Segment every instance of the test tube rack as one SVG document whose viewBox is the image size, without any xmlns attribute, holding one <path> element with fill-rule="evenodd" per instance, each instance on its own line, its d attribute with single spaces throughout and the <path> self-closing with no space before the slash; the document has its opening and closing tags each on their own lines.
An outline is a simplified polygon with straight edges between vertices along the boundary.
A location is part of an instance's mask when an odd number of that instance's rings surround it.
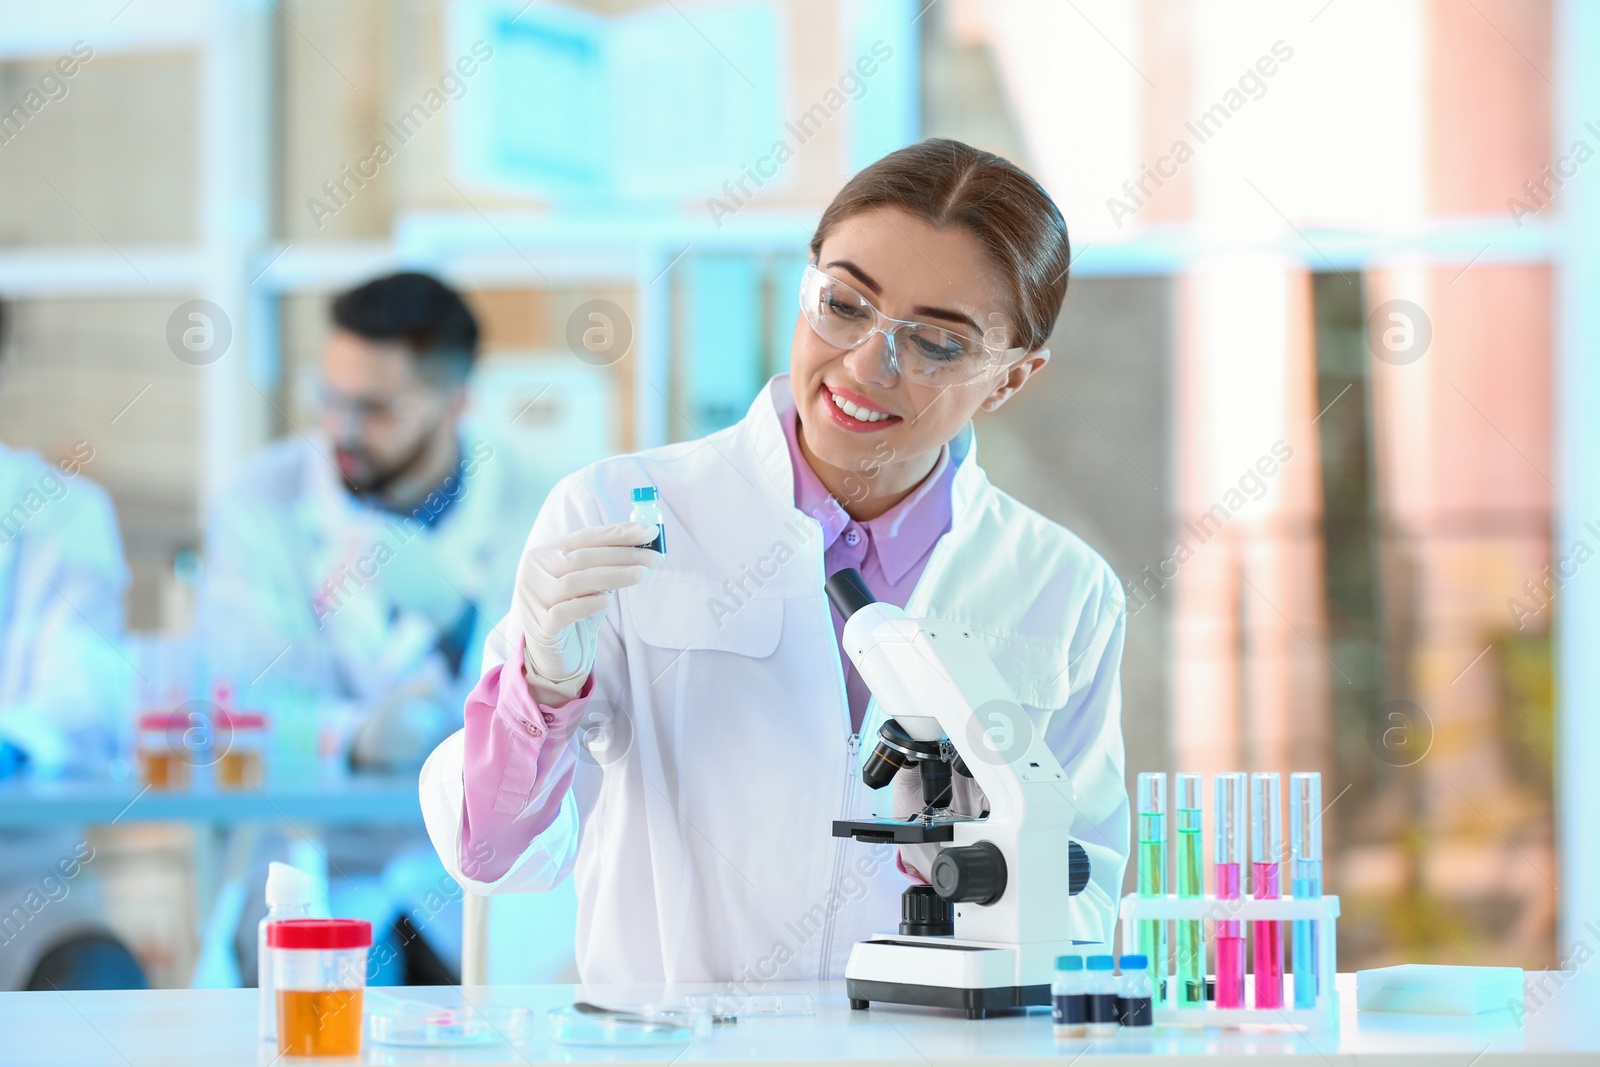
<svg viewBox="0 0 1600 1067">
<path fill-rule="evenodd" d="M 1175 896 L 1147 897 L 1131 894 L 1122 897 L 1120 947 L 1124 953 L 1137 952 L 1137 923 L 1141 920 L 1189 920 L 1242 922 L 1312 920 L 1317 921 L 1318 953 L 1318 995 L 1312 1008 L 1217 1008 L 1213 1006 L 1177 1009 L 1162 999 L 1154 1006 L 1155 1024 L 1207 1027 L 1235 1027 L 1249 1025 L 1290 1025 L 1312 1029 L 1328 1029 L 1338 1025 L 1338 995 L 1335 987 L 1336 963 L 1336 920 L 1340 913 L 1339 897 L 1329 894 L 1316 899 L 1279 898 L 1275 899 L 1218 899 L 1213 896 L 1182 898 Z M 1175 986 L 1175 975 L 1168 974 L 1168 987 Z M 1204 943 L 1212 943 L 1209 930 Z"/>
</svg>

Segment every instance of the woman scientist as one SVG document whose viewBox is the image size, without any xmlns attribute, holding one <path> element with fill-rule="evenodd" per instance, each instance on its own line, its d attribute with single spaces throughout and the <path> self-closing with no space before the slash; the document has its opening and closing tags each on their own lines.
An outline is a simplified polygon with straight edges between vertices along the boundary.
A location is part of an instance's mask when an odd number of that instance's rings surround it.
<svg viewBox="0 0 1600 1067">
<path fill-rule="evenodd" d="M 490 637 L 482 678 L 465 705 L 465 727 L 435 750 L 421 776 L 422 801 L 431 838 L 450 872 L 477 894 L 547 890 L 571 872 L 578 883 L 576 958 L 584 982 L 724 982 L 748 992 L 766 981 L 838 978 L 853 942 L 899 921 L 898 897 L 918 859 L 831 836 L 831 820 L 887 813 L 892 799 L 867 792 L 858 769 L 882 716 L 839 647 L 840 620 L 822 591 L 827 574 L 855 566 L 879 599 L 971 627 L 1072 778 L 1077 814 L 1071 833 L 1091 854 L 1092 885 L 1070 903 L 1080 939 L 1109 940 L 1129 844 L 1118 678 L 1125 620 L 1123 594 L 1110 567 L 1078 538 L 992 486 L 977 462 L 971 417 L 998 409 L 1047 364 L 1045 347 L 1068 286 L 1069 242 L 1062 216 L 1039 184 L 1006 160 L 951 140 L 931 140 L 890 154 L 853 177 L 824 213 L 810 244 L 788 374 L 771 379 L 740 423 L 702 439 L 607 459 L 568 476 L 552 491 L 527 538 L 510 613 Z M 627 521 L 634 487 L 658 487 L 667 553 L 642 548 L 656 528 Z"/>
</svg>

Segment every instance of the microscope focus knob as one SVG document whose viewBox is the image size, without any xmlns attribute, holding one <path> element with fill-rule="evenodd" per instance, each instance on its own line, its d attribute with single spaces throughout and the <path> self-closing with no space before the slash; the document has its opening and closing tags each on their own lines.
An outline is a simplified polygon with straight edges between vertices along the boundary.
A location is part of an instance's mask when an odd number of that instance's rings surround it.
<svg viewBox="0 0 1600 1067">
<path fill-rule="evenodd" d="M 902 919 L 899 926 L 899 933 L 903 935 L 936 936 L 949 936 L 954 934 L 953 915 L 951 905 L 937 894 L 931 885 L 913 884 L 902 893 Z"/>
<path fill-rule="evenodd" d="M 1005 860 L 999 848 L 988 842 L 979 842 L 973 845 L 946 848 L 940 851 L 932 864 L 931 881 L 935 891 L 940 897 L 952 903 L 992 904 L 1004 894 L 1007 876 Z"/>
</svg>

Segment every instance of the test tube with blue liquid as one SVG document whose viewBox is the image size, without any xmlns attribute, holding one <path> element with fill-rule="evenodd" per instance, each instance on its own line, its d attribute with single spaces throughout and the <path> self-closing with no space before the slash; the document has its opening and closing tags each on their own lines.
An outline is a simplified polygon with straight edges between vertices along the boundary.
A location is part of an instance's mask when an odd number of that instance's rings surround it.
<svg viewBox="0 0 1600 1067">
<path fill-rule="evenodd" d="M 1294 899 L 1320 899 L 1322 892 L 1320 773 L 1291 773 L 1290 780 L 1290 824 L 1291 892 Z M 1311 1008 L 1315 1006 L 1318 994 L 1318 933 L 1316 920 L 1296 920 L 1292 923 L 1294 1007 Z"/>
<path fill-rule="evenodd" d="M 1143 772 L 1138 775 L 1138 806 L 1139 852 L 1138 893 L 1144 897 L 1165 897 L 1167 890 L 1166 784 L 1165 773 Z M 1138 928 L 1139 955 L 1144 956 L 1156 999 L 1165 1002 L 1164 986 L 1167 967 L 1166 920 L 1141 920 Z"/>
<path fill-rule="evenodd" d="M 1277 772 L 1260 772 L 1252 775 L 1250 793 L 1252 873 L 1251 892 L 1255 900 L 1279 899 L 1281 894 L 1282 831 L 1281 814 L 1281 779 Z M 1284 954 L 1282 922 L 1275 920 L 1257 920 L 1252 923 L 1251 938 L 1255 998 L 1254 1008 L 1281 1008 L 1283 1004 L 1283 976 Z"/>
<path fill-rule="evenodd" d="M 1180 773 L 1175 776 L 1176 852 L 1176 890 L 1178 898 L 1195 899 L 1205 896 L 1204 851 L 1202 831 L 1202 776 L 1197 773 Z M 1206 953 L 1202 920 L 1179 920 L 1176 925 L 1176 987 L 1177 1003 L 1180 1008 L 1203 1008 L 1206 1003 Z"/>
</svg>

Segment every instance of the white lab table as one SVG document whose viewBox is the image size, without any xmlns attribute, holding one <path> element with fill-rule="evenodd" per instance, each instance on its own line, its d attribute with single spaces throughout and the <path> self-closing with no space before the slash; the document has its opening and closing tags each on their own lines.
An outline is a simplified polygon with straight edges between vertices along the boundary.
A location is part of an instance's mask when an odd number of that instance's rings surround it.
<svg viewBox="0 0 1600 1067">
<path fill-rule="evenodd" d="M 471 1002 L 530 1006 L 541 1010 L 540 1023 L 527 1041 L 443 1053 L 365 1043 L 362 1064 L 581 1064 L 598 1062 L 756 1064 L 783 1063 L 856 1063 L 873 1067 L 1005 1063 L 1069 1063 L 1111 1056 L 1128 1067 L 1219 1059 L 1357 1067 L 1426 1064 L 1448 1067 L 1600 1065 L 1600 974 L 1581 973 L 1562 982 L 1553 974 L 1542 995 L 1529 998 L 1527 1015 L 1519 1027 L 1508 1010 L 1477 1017 L 1411 1016 L 1355 1012 L 1353 975 L 1340 975 L 1342 1011 L 1337 1029 L 1303 1034 L 1280 1029 L 1190 1031 L 1171 1029 L 1095 1041 L 1056 1041 L 1044 1011 L 977 1021 L 934 1010 L 875 1006 L 869 1011 L 850 1011 L 841 987 L 768 984 L 760 992 L 813 992 L 814 1016 L 753 1019 L 716 1027 L 711 1036 L 693 1042 L 618 1053 L 551 1042 L 541 1011 L 583 999 L 608 1006 L 632 1007 L 669 1000 L 659 987 L 520 986 L 394 990 L 402 996 L 448 1004 Z M 0 993 L 0 1067 L 70 1064 L 79 1067 L 220 1067 L 272 1063 L 256 1044 L 256 993 L 252 990 Z M 675 992 L 717 991 L 710 987 L 679 987 Z M 1530 991 L 1541 976 L 1529 973 Z"/>
</svg>

